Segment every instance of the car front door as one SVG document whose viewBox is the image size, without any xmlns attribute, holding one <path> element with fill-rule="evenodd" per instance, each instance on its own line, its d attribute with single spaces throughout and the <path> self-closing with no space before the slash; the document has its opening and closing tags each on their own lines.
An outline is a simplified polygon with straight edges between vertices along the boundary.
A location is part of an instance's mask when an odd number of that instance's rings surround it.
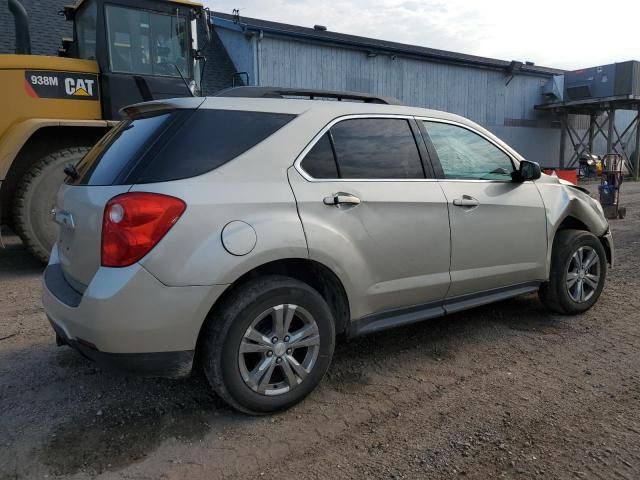
<svg viewBox="0 0 640 480">
<path fill-rule="evenodd" d="M 449 287 L 450 234 L 446 200 L 437 180 L 432 178 L 430 166 L 421 162 L 421 155 L 427 155 L 416 123 L 411 117 L 346 118 L 336 121 L 320 132 L 289 172 L 289 179 L 295 195 L 308 244 L 310 257 L 332 269 L 341 279 L 348 293 L 352 318 L 359 319 L 372 314 L 409 306 L 437 305 L 443 300 Z"/>
<path fill-rule="evenodd" d="M 514 182 L 511 177 L 515 163 L 509 154 L 495 142 L 480 132 L 463 125 L 433 120 L 422 122 L 427 132 L 424 136 L 431 145 L 430 152 L 443 190 L 448 202 L 451 231 L 451 287 L 447 295 L 448 299 L 498 289 L 525 288 L 545 279 L 545 264 L 547 253 L 546 216 L 544 204 L 535 184 L 531 182 Z"/>
</svg>

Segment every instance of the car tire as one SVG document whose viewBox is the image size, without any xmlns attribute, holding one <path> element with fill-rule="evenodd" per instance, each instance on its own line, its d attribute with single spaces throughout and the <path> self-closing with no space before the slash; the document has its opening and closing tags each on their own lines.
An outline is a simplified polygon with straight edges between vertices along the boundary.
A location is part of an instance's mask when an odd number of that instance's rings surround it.
<svg viewBox="0 0 640 480">
<path fill-rule="evenodd" d="M 210 314 L 201 339 L 202 351 L 202 366 L 209 383 L 217 394 L 232 407 L 244 413 L 262 415 L 286 409 L 301 401 L 319 384 L 331 364 L 335 343 L 335 330 L 334 321 L 330 308 L 318 292 L 303 282 L 284 276 L 273 275 L 253 279 L 236 289 Z"/>
<path fill-rule="evenodd" d="M 587 231 L 575 230 L 561 230 L 557 234 L 553 244 L 549 281 L 545 282 L 539 290 L 540 299 L 546 308 L 554 312 L 567 315 L 574 315 L 582 313 L 591 308 L 597 301 L 603 289 L 607 272 L 607 261 L 605 249 L 597 237 Z"/>
</svg>

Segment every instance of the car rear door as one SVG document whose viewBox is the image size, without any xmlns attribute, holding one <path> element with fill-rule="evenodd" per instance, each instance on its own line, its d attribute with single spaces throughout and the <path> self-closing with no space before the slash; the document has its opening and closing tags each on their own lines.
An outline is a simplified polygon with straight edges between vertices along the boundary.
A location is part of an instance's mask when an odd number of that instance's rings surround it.
<svg viewBox="0 0 640 480">
<path fill-rule="evenodd" d="M 422 133 L 429 143 L 430 152 L 449 206 L 451 233 L 451 287 L 446 297 L 451 298 L 498 289 L 522 286 L 544 279 L 547 250 L 546 219 L 545 207 L 534 182 L 514 182 L 511 177 L 516 163 L 505 150 L 483 133 L 461 124 L 432 120 L 421 123 L 427 131 Z"/>
<path fill-rule="evenodd" d="M 410 117 L 369 116 L 343 118 L 335 121 L 318 134 L 289 171 L 289 177 L 298 205 L 299 212 L 307 238 L 311 258 L 331 268 L 342 280 L 349 296 L 352 317 L 358 319 L 374 313 L 402 307 L 437 303 L 443 299 L 449 287 L 450 235 L 446 199 L 437 181 L 433 179 L 429 165 L 423 166 L 421 159 L 426 153 L 417 124 Z"/>
</svg>

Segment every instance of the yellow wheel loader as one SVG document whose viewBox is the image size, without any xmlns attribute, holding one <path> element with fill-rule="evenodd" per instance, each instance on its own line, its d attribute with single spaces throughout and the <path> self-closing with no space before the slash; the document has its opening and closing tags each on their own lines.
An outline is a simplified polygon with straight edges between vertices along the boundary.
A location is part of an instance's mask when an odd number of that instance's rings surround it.
<svg viewBox="0 0 640 480">
<path fill-rule="evenodd" d="M 81 0 L 63 10 L 65 17 L 73 23 L 73 38 L 63 39 L 58 57 L 31 55 L 30 38 L 27 13 L 18 0 L 8 0 L 9 9 L 14 17 L 16 36 L 15 54 L 0 56 L 0 224 L 7 224 L 20 236 L 27 247 L 38 259 L 46 262 L 56 236 L 56 226 L 50 215 L 58 188 L 63 183 L 67 173 L 103 135 L 120 120 L 119 109 L 129 104 L 163 98 L 199 95 L 204 58 L 198 48 L 198 29 L 209 35 L 208 10 L 200 4 L 185 0 L 158 1 L 146 0 Z"/>
</svg>

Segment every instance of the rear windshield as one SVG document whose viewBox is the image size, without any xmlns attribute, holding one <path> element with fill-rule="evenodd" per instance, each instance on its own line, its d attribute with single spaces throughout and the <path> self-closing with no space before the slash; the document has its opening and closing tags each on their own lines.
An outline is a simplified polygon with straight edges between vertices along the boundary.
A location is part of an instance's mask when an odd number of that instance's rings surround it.
<svg viewBox="0 0 640 480">
<path fill-rule="evenodd" d="M 294 115 L 241 111 L 203 109 L 199 110 L 178 110 L 124 121 L 105 136 L 85 157 L 77 166 L 79 177 L 74 183 L 80 185 L 106 185 L 162 182 L 193 177 L 215 169 L 240 155 L 264 140 L 292 120 Z"/>
</svg>

